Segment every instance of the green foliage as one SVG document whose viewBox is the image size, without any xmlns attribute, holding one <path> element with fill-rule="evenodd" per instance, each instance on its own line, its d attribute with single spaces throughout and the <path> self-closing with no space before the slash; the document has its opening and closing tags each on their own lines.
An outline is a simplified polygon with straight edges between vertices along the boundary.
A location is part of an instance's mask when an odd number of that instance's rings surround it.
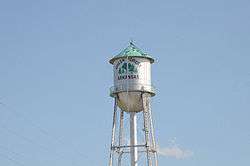
<svg viewBox="0 0 250 166">
<path fill-rule="evenodd" d="M 119 75 L 126 74 L 127 74 L 127 68 L 128 66 L 128 70 L 129 74 L 134 74 L 138 72 L 136 66 L 134 64 L 125 62 L 126 63 L 123 63 L 121 67 L 118 69 L 118 73 Z"/>
</svg>

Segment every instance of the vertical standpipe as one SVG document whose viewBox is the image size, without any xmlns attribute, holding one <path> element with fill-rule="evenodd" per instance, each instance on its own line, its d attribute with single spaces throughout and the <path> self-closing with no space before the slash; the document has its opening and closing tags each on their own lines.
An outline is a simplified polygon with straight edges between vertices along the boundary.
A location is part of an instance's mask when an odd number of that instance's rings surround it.
<svg viewBox="0 0 250 166">
<path fill-rule="evenodd" d="M 131 158 L 131 166 L 138 166 L 138 148 L 136 147 L 137 145 L 137 119 L 136 112 L 131 112 L 130 115 L 130 144 L 131 148 L 130 146 Z"/>
</svg>

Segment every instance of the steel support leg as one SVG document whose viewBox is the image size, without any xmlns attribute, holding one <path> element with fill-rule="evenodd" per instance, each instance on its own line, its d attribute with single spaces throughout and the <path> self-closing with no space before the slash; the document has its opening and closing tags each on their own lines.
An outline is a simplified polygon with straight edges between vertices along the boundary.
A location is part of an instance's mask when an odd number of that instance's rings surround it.
<svg viewBox="0 0 250 166">
<path fill-rule="evenodd" d="M 114 108 L 113 118 L 112 129 L 112 133 L 111 144 L 110 155 L 109 162 L 109 166 L 112 166 L 113 164 L 113 147 L 115 142 L 115 138 L 116 124 L 117 109 L 117 97 L 115 97 Z"/>
<path fill-rule="evenodd" d="M 124 122 L 124 111 L 121 110 L 120 113 L 120 119 L 119 134 L 119 147 L 123 145 L 123 141 L 124 137 L 123 139 L 124 135 L 123 136 L 124 132 L 123 134 Z M 122 157 L 123 153 L 123 150 L 119 149 L 119 155 L 118 162 L 118 166 L 121 166 Z"/>
<path fill-rule="evenodd" d="M 158 160 L 157 149 L 155 140 L 154 127 L 152 113 L 151 106 L 151 102 L 149 98 L 148 100 L 148 111 L 149 115 L 150 127 L 151 133 L 150 131 L 151 135 L 152 141 L 153 150 L 152 148 L 154 155 L 155 166 L 158 166 Z"/>
<path fill-rule="evenodd" d="M 149 119 L 148 115 L 149 117 L 148 110 L 148 94 L 144 93 L 142 93 L 142 98 L 143 110 L 144 124 L 145 140 L 146 146 L 147 160 L 147 164 L 148 166 L 152 166 L 150 147 L 150 142 L 149 127 Z"/>
</svg>

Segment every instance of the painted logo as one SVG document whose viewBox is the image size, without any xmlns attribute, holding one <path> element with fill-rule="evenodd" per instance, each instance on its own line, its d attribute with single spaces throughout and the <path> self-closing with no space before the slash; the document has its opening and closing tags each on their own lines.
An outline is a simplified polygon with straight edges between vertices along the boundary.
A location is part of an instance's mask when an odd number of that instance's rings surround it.
<svg viewBox="0 0 250 166">
<path fill-rule="evenodd" d="M 138 73 L 139 62 L 134 59 L 129 59 L 129 62 L 128 62 L 123 59 L 118 64 L 116 69 L 118 70 L 118 80 L 129 79 L 137 79 L 139 78 Z"/>
<path fill-rule="evenodd" d="M 118 69 L 118 73 L 119 75 L 128 74 L 137 74 L 138 73 L 137 66 L 136 66 L 133 64 L 129 62 L 130 63 L 124 62 Z"/>
</svg>

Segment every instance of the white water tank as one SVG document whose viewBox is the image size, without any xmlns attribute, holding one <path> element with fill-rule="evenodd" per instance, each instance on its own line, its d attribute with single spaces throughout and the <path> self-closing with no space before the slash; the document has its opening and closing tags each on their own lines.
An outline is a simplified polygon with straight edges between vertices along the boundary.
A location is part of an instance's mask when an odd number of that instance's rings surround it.
<svg viewBox="0 0 250 166">
<path fill-rule="evenodd" d="M 127 112 L 140 112 L 142 109 L 142 93 L 147 93 L 152 96 L 156 95 L 155 94 L 154 90 L 151 84 L 151 65 L 155 60 L 147 54 L 142 51 L 131 42 L 130 42 L 129 46 L 122 51 L 121 53 L 114 57 L 109 61 L 113 65 L 114 79 L 114 85 L 111 89 L 110 94 L 113 97 L 117 97 L 118 102 L 118 106 L 123 110 Z"/>
</svg>

